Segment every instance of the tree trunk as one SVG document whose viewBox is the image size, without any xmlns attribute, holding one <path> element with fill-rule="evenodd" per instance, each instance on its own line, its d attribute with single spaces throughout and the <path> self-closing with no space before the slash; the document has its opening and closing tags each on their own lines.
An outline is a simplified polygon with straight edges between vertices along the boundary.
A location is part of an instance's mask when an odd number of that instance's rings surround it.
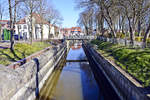
<svg viewBox="0 0 150 100">
<path fill-rule="evenodd" d="M 97 33 L 102 34 L 101 31 L 100 19 L 97 19 Z"/>
<path fill-rule="evenodd" d="M 41 32 L 40 31 L 41 35 L 41 42 L 43 42 L 43 24 L 40 24 Z"/>
<path fill-rule="evenodd" d="M 35 26 L 35 40 L 38 40 L 37 32 L 37 28 Z"/>
<path fill-rule="evenodd" d="M 11 44 L 10 46 L 10 50 L 13 51 L 14 42 L 13 33 L 13 24 L 12 19 L 13 21 L 12 13 L 11 0 L 8 0 L 9 6 L 9 10 L 10 22 L 10 30 L 11 36 L 10 40 Z"/>
<path fill-rule="evenodd" d="M 134 34 L 133 30 L 131 26 L 131 21 L 128 16 L 129 26 L 130 38 L 131 44 L 133 48 L 134 46 Z"/>
<path fill-rule="evenodd" d="M 138 24 L 138 36 L 140 36 L 141 32 L 141 21 L 139 19 Z"/>
<path fill-rule="evenodd" d="M 128 32 L 124 31 L 124 23 L 122 23 L 121 28 L 122 26 L 121 31 L 122 29 L 122 34 L 126 35 L 125 36 L 124 40 L 125 44 L 126 47 L 127 45 L 127 33 Z"/>
<path fill-rule="evenodd" d="M 19 25 L 17 26 L 18 30 L 18 39 L 20 42 L 20 30 Z"/>
<path fill-rule="evenodd" d="M 33 19 L 32 13 L 32 9 L 30 15 L 31 22 L 29 23 L 31 23 L 31 27 L 30 36 L 30 42 L 32 45 L 33 33 L 33 22 L 32 17 Z"/>
<path fill-rule="evenodd" d="M 116 34 L 113 28 L 113 25 L 110 23 L 109 22 L 107 18 L 105 17 L 104 17 L 109 26 L 109 28 L 110 28 L 112 33 L 114 37 L 115 38 L 116 38 Z"/>
<path fill-rule="evenodd" d="M 49 37 L 48 35 L 49 39 L 51 38 L 50 33 L 51 35 L 51 26 L 49 24 Z"/>
<path fill-rule="evenodd" d="M 27 23 L 28 28 L 27 39 L 29 42 L 30 40 L 30 33 L 31 29 L 30 31 L 31 28 L 30 23 Z M 30 18 L 29 19 L 30 21 Z"/>
<path fill-rule="evenodd" d="M 41 39 L 41 43 L 43 40 L 43 18 L 42 20 L 43 16 L 43 8 L 42 1 L 44 0 L 40 0 L 40 6 L 39 4 L 40 8 L 39 14 L 41 19 L 40 25 L 40 29 Z"/>
<path fill-rule="evenodd" d="M 147 46 L 147 39 L 149 35 L 150 27 L 150 22 L 145 33 L 143 41 L 143 47 L 146 48 Z"/>
<path fill-rule="evenodd" d="M 10 28 L 11 36 L 10 40 L 11 44 L 10 46 L 10 50 L 14 56 L 16 58 L 20 60 L 21 58 L 17 56 L 14 50 L 14 26 L 16 18 L 15 13 L 16 15 L 16 2 L 18 1 L 15 0 L 15 4 L 14 17 L 14 24 L 12 20 L 13 20 L 12 13 L 11 0 L 8 0 L 9 6 L 10 22 Z"/>
<path fill-rule="evenodd" d="M 132 47 L 134 47 L 134 33 L 131 26 L 129 27 L 130 31 L 130 38 Z"/>
<path fill-rule="evenodd" d="M 88 36 L 89 34 L 88 27 L 85 26 L 85 29 Z"/>
<path fill-rule="evenodd" d="M 0 42 L 2 39 L 2 27 L 0 23 Z"/>
<path fill-rule="evenodd" d="M 121 23 L 122 25 L 121 21 L 121 17 L 119 13 L 119 32 L 121 32 L 122 27 Z"/>
<path fill-rule="evenodd" d="M 103 14 L 101 15 L 101 19 L 100 23 L 102 36 L 104 36 L 104 18 Z"/>
</svg>

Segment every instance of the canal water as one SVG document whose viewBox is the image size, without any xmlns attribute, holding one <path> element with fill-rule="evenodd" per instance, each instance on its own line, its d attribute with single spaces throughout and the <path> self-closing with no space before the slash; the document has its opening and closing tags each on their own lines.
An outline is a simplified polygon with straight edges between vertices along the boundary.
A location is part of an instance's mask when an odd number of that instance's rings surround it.
<svg viewBox="0 0 150 100">
<path fill-rule="evenodd" d="M 86 62 L 87 59 L 82 47 L 78 46 L 80 47 L 76 48 L 72 47 L 69 52 L 67 56 L 66 61 L 70 60 L 74 62 L 66 62 L 64 66 L 64 62 L 61 63 L 55 70 L 51 76 L 49 77 L 44 86 L 41 90 L 40 92 L 40 96 L 38 100 L 104 100 L 104 98 L 100 89 L 97 83 L 91 70 L 88 62 Z"/>
</svg>

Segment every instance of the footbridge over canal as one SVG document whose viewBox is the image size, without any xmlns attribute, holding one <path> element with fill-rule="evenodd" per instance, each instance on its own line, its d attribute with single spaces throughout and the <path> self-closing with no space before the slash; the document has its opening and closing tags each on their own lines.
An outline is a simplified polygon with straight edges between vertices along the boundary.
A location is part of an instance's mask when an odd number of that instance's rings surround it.
<svg viewBox="0 0 150 100">
<path fill-rule="evenodd" d="M 70 36 L 66 36 L 62 38 L 58 38 L 56 37 L 50 39 L 52 40 L 92 40 L 97 38 L 97 36 L 93 35 L 72 35 Z"/>
<path fill-rule="evenodd" d="M 67 36 L 63 39 L 70 40 L 90 40 L 98 38 L 97 37 L 93 35 L 81 35 L 77 36 L 79 35 L 75 35 L 73 36 Z"/>
</svg>

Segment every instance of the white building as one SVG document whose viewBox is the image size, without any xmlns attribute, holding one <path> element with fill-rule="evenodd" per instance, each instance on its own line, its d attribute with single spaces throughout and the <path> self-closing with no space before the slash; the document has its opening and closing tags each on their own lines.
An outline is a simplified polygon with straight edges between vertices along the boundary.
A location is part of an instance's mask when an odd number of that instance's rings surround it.
<svg viewBox="0 0 150 100">
<path fill-rule="evenodd" d="M 42 19 L 39 14 L 33 13 L 32 17 L 33 16 L 32 22 L 33 20 L 33 31 L 32 36 L 34 40 L 37 40 L 41 39 L 41 30 L 40 25 L 43 24 L 43 39 L 47 39 L 50 37 L 48 36 L 55 36 L 55 31 L 54 26 L 50 25 L 46 20 Z M 15 34 L 19 35 L 18 34 L 20 33 L 20 36 L 24 39 L 30 39 L 31 24 L 30 21 L 31 23 L 29 16 L 26 17 L 17 22 L 15 26 Z M 51 30 L 50 33 L 50 35 L 49 34 L 49 29 Z"/>
</svg>

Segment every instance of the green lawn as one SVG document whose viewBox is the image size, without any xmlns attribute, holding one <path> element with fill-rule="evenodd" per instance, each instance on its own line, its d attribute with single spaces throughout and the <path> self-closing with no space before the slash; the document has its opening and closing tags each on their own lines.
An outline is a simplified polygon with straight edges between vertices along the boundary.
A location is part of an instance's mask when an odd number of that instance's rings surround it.
<svg viewBox="0 0 150 100">
<path fill-rule="evenodd" d="M 94 40 L 90 43 L 95 44 L 98 46 L 98 52 L 102 53 L 104 56 L 112 60 L 123 69 L 125 70 L 142 82 L 143 82 L 143 86 L 149 86 L 150 84 L 150 49 L 136 49 L 130 48 L 123 46 L 114 44 L 107 42 L 101 42 L 98 40 Z"/>
<path fill-rule="evenodd" d="M 15 62 L 21 59 L 25 58 L 30 55 L 45 48 L 50 46 L 50 44 L 43 42 L 36 42 L 31 45 L 26 43 L 21 43 L 15 44 L 14 48 L 15 54 L 20 58 L 14 57 L 14 56 L 10 51 L 10 49 L 0 49 L 0 64 L 7 66 L 8 65 L 12 63 L 13 62 Z"/>
</svg>

